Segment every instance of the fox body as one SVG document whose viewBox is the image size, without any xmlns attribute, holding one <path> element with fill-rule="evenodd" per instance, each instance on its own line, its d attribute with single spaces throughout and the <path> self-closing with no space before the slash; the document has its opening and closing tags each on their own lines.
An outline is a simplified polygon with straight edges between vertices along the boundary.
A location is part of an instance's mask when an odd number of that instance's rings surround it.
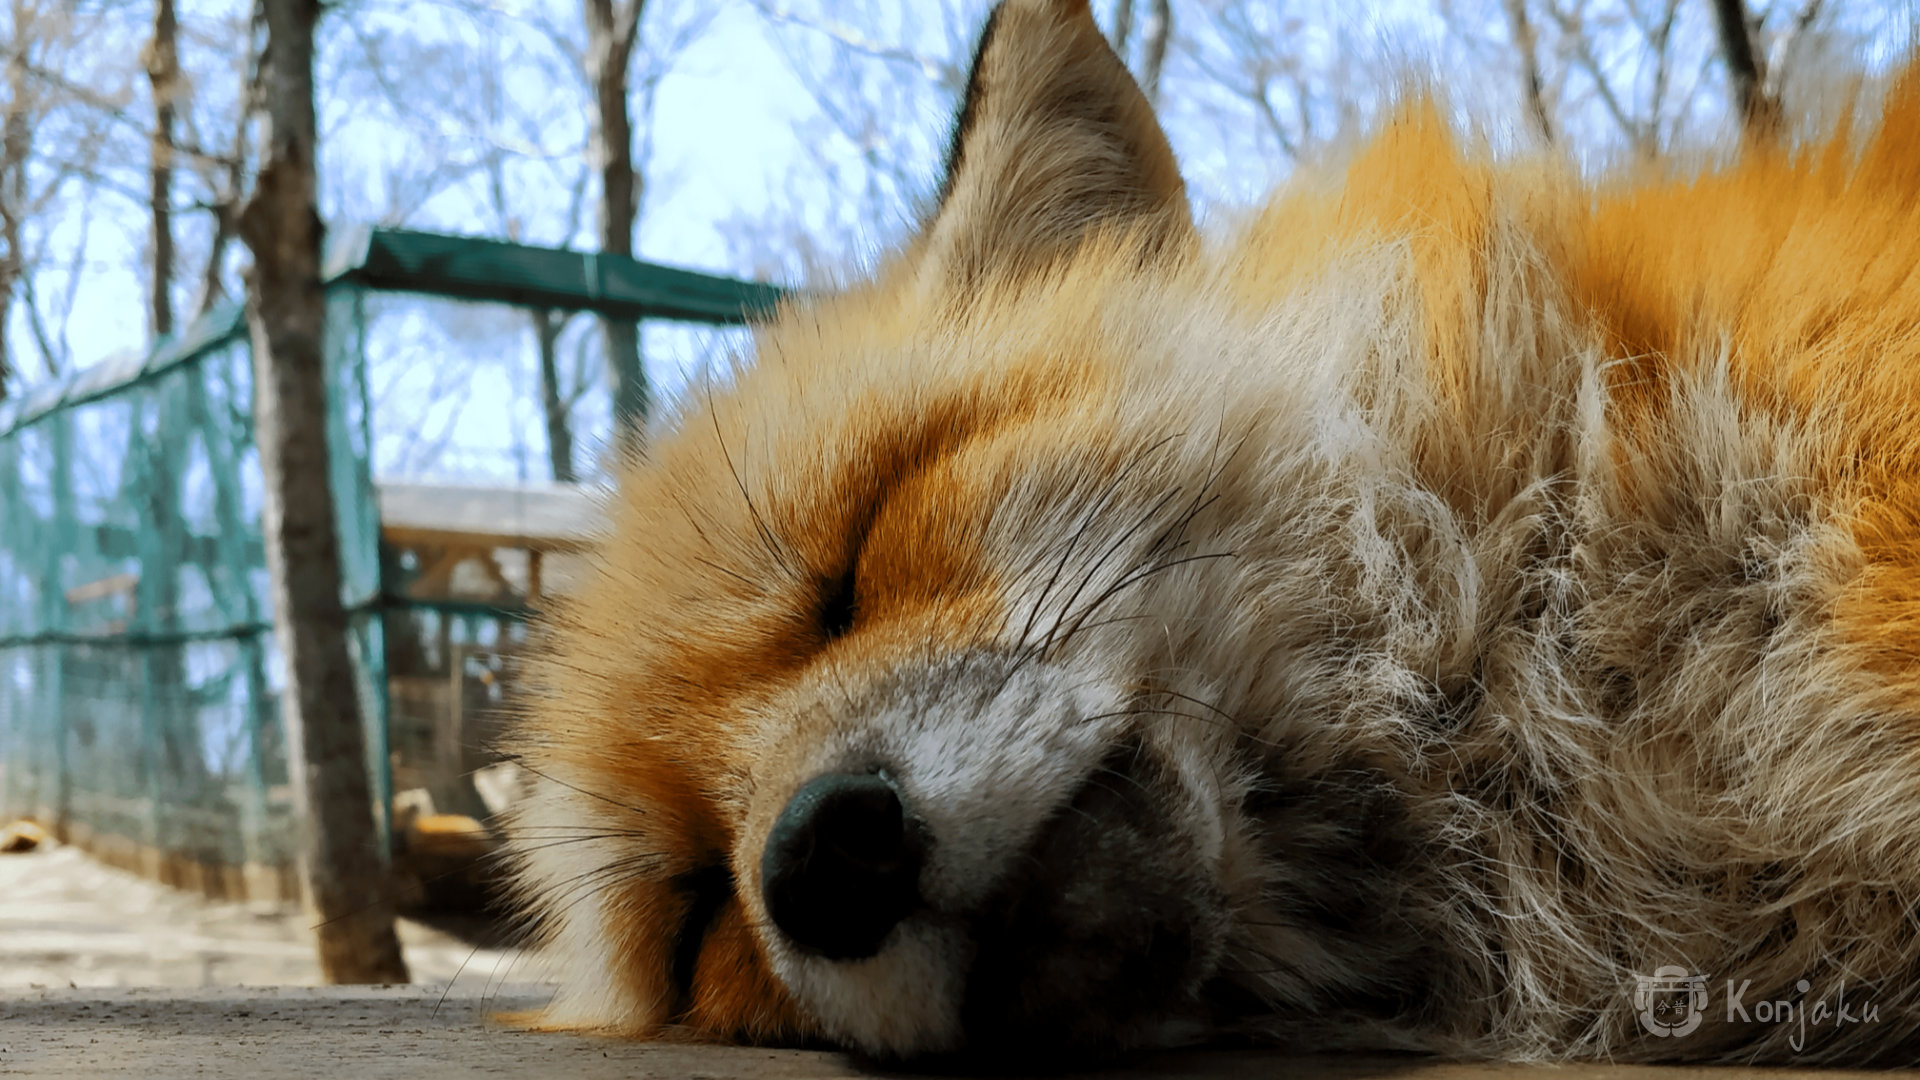
<svg viewBox="0 0 1920 1080">
<path fill-rule="evenodd" d="M 1157 1046 L 1237 1032 L 1309 1049 L 1407 1047 L 1475 1057 L 1920 1062 L 1920 79 L 1897 83 L 1872 131 L 1794 156 L 1753 145 L 1735 163 L 1693 178 L 1584 182 L 1549 162 L 1498 162 L 1456 140 L 1436 109 L 1411 104 L 1340 168 L 1296 177 L 1230 239 L 1199 239 L 1168 142 L 1080 0 L 1005 0 L 984 33 L 938 206 L 918 238 L 863 286 L 791 303 L 757 333 L 757 358 L 728 382 L 695 392 L 620 486 L 592 578 L 551 624 L 512 747 L 538 778 L 510 831 L 519 893 L 563 984 L 539 1025 L 759 1041 L 829 1041 L 887 1059 L 948 1052 Z M 1636 981 L 1672 968 L 1706 979 L 1657 1034 L 1660 989 Z"/>
</svg>

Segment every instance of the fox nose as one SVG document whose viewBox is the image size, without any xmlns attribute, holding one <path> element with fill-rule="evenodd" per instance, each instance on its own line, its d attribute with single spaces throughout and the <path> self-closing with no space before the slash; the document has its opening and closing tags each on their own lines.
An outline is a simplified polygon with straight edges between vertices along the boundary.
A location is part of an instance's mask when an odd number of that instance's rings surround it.
<svg viewBox="0 0 1920 1080">
<path fill-rule="evenodd" d="M 877 774 L 829 773 L 809 781 L 791 799 L 770 832 L 762 858 L 763 895 L 772 920 L 787 938 L 802 948 L 835 960 L 862 959 L 876 954 L 889 931 L 920 903 L 917 884 L 921 861 L 919 836 L 892 784 Z"/>
</svg>

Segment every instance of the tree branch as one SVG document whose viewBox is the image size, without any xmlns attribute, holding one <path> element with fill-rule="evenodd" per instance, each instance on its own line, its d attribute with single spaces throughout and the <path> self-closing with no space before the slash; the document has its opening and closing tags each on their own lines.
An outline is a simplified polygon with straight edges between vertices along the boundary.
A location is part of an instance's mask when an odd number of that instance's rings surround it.
<svg viewBox="0 0 1920 1080">
<path fill-rule="evenodd" d="M 904 47 L 876 42 L 845 23 L 805 18 L 770 0 L 751 0 L 752 4 L 769 20 L 799 27 L 827 37 L 850 52 L 890 62 L 915 66 L 928 79 L 957 92 L 964 87 L 966 73 L 957 66 L 925 55 Z"/>
<path fill-rule="evenodd" d="M 1529 117 L 1537 133 L 1545 145 L 1551 146 L 1557 141 L 1544 96 L 1544 82 L 1539 61 L 1537 36 L 1526 11 L 1527 0 L 1502 0 L 1513 45 L 1519 52 L 1522 64 L 1522 84 L 1523 100 Z"/>
<path fill-rule="evenodd" d="M 1144 93 L 1150 103 L 1158 103 L 1162 73 L 1172 31 L 1172 20 L 1170 0 L 1150 0 L 1151 4 L 1149 15 L 1143 26 L 1143 57 L 1140 83 Z"/>
</svg>

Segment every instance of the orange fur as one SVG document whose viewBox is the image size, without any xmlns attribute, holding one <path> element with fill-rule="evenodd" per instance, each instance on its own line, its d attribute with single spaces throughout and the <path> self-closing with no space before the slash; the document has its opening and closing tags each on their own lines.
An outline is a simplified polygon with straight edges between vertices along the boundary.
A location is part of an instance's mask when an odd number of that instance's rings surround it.
<svg viewBox="0 0 1920 1080">
<path fill-rule="evenodd" d="M 1791 156 L 1776 150 L 1750 152 L 1731 168 L 1694 179 L 1603 192 L 1589 220 L 1578 222 L 1565 269 L 1572 294 L 1605 325 L 1614 354 L 1627 361 L 1622 378 L 1658 383 L 1663 366 L 1726 353 L 1745 394 L 1783 416 L 1833 414 L 1849 441 L 1830 447 L 1824 483 L 1857 499 L 1852 528 L 1869 565 L 1836 614 L 1862 647 L 1862 657 L 1890 675 L 1912 680 L 1920 652 L 1920 381 L 1920 77 L 1918 68 L 1897 81 L 1878 127 L 1856 157 L 1844 131 L 1828 145 Z"/>
</svg>

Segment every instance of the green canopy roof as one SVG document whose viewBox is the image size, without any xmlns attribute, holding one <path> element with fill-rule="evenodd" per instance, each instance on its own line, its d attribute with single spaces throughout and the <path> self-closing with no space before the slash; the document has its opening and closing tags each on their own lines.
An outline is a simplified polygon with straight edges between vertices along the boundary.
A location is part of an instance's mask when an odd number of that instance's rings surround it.
<svg viewBox="0 0 1920 1080">
<path fill-rule="evenodd" d="M 322 276 L 328 284 L 351 284 L 377 290 L 413 292 L 465 300 L 582 311 L 631 320 L 654 318 L 724 325 L 741 323 L 769 314 L 784 294 L 778 286 L 723 277 L 617 256 L 523 245 L 503 241 L 369 226 L 349 226 L 330 233 Z M 0 436 L 59 407 L 90 401 L 231 341 L 245 333 L 244 305 L 231 301 L 212 310 L 145 353 L 125 353 L 61 378 L 32 386 L 18 397 L 0 400 Z"/>
<path fill-rule="evenodd" d="M 375 289 L 420 292 L 463 299 L 592 312 L 629 319 L 658 318 L 728 325 L 770 312 L 782 294 L 777 287 L 639 261 L 631 258 L 405 230 L 359 227 L 341 231 L 330 246 L 325 275 L 329 282 L 347 280 Z"/>
</svg>

